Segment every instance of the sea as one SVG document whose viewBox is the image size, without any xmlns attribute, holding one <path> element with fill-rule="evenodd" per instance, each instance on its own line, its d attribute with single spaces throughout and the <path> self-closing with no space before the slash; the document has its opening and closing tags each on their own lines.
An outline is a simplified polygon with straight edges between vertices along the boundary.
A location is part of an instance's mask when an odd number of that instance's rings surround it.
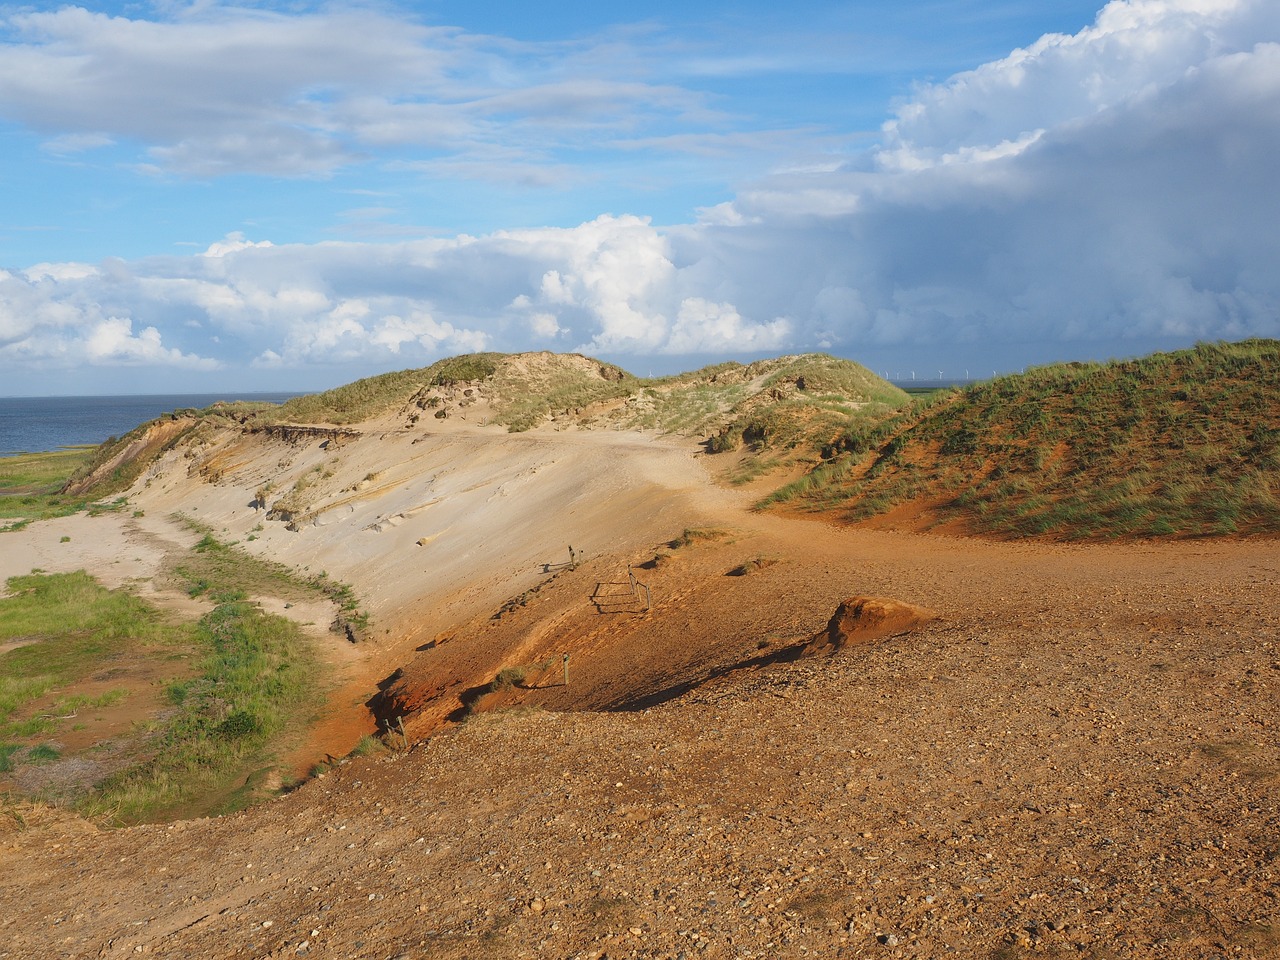
<svg viewBox="0 0 1280 960">
<path fill-rule="evenodd" d="M 202 409 L 220 401 L 252 400 L 281 403 L 300 394 L 263 392 L 238 394 L 166 394 L 162 395 L 0 398 L 0 456 L 51 451 L 71 446 L 99 444 L 111 438 L 120 436 L 141 424 L 176 410 L 193 408 Z"/>
</svg>

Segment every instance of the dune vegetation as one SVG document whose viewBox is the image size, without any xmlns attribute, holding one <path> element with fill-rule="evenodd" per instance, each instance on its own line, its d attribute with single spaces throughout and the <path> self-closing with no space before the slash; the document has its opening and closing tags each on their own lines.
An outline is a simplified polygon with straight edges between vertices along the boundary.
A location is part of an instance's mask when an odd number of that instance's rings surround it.
<svg viewBox="0 0 1280 960">
<path fill-rule="evenodd" d="M 856 363 L 821 353 L 762 360 L 746 365 L 727 363 L 672 377 L 647 381 L 632 402 L 633 411 L 622 420 L 629 426 L 679 434 L 710 435 L 709 448 L 712 452 L 726 452 L 743 448 L 758 452 L 768 449 L 779 453 L 799 448 L 816 449 L 856 423 L 879 421 L 908 402 L 908 395 Z"/>
<path fill-rule="evenodd" d="M 478 353 L 444 359 L 425 368 L 386 373 L 278 405 L 263 403 L 218 404 L 205 410 L 179 410 L 103 444 L 72 476 L 66 490 L 102 497 L 128 488 L 154 459 L 181 445 L 196 446 L 221 427 L 232 423 L 246 429 L 268 429 L 282 425 L 350 428 L 396 411 L 405 414 L 407 426 L 478 410 L 477 423 L 503 426 L 514 433 L 545 425 L 644 430 L 706 439 L 710 452 L 739 452 L 742 462 L 733 479 L 749 479 L 808 460 L 847 431 L 877 424 L 909 403 L 910 396 L 857 363 L 823 354 L 789 356 L 741 364 L 732 361 L 669 377 L 640 379 L 617 366 L 580 355 Z"/>
<path fill-rule="evenodd" d="M 736 483 L 803 467 L 806 474 L 766 497 L 760 505 L 835 514 L 848 522 L 866 521 L 912 504 L 924 524 L 954 523 L 975 534 L 1076 539 L 1251 534 L 1280 528 L 1276 486 L 1280 411 L 1280 342 L 1253 340 L 1199 345 L 1192 349 L 1115 362 L 1050 364 L 960 389 L 910 395 L 853 362 L 820 353 L 714 366 L 674 376 L 640 379 L 613 365 L 579 355 L 479 353 L 450 358 L 421 369 L 384 374 L 281 404 L 220 405 L 205 411 L 182 411 L 104 445 L 76 471 L 64 492 L 104 497 L 126 488 L 160 454 L 232 420 L 249 428 L 272 424 L 355 425 L 395 410 L 405 411 L 409 427 L 427 413 L 439 418 L 477 409 L 477 421 L 521 432 L 543 425 L 640 430 L 703 438 L 708 452 L 737 457 L 721 475 Z M 53 497 L 36 515 L 85 503 Z M 2 506 L 15 516 L 12 496 Z"/>
<path fill-rule="evenodd" d="M 1188 537 L 1275 532 L 1280 526 L 1280 341 L 1202 344 L 1192 349 L 1109 363 L 1052 365 L 921 399 L 895 417 L 848 429 L 826 449 L 823 464 L 764 500 L 765 505 L 786 504 L 805 511 L 835 513 L 850 521 L 864 520 L 912 503 L 924 507 L 933 522 L 957 521 L 972 531 L 1001 536 L 1037 536 L 1070 539 L 1167 536 Z"/>
<path fill-rule="evenodd" d="M 295 600 L 333 599 L 340 607 L 339 622 L 365 624 L 350 588 L 323 575 L 301 578 L 280 565 L 255 558 L 207 535 L 167 576 L 211 605 L 195 622 L 177 622 L 126 589 L 107 590 L 84 571 L 12 578 L 0 603 L 0 773 L 26 767 L 27 792 L 36 798 L 72 805 L 94 818 L 123 823 L 232 810 L 279 789 L 274 777 L 276 750 L 302 732 L 312 716 L 322 684 L 315 649 L 296 622 L 264 612 L 250 595 Z M 46 782 L 35 766 L 80 756 L 80 774 Z M 123 734 L 106 740 L 94 739 L 92 726 L 111 729 L 118 714 L 129 721 Z M 113 677 L 103 690 L 95 679 Z"/>
</svg>

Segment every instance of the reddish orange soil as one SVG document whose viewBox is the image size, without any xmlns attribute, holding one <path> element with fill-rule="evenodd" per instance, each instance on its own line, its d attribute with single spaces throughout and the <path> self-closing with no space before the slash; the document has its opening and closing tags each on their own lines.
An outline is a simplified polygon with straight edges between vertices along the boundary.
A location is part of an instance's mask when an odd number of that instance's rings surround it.
<svg viewBox="0 0 1280 960">
<path fill-rule="evenodd" d="M 520 603 L 484 612 L 416 655 L 388 688 L 384 709 L 405 712 L 410 734 L 436 731 L 404 752 L 349 761 L 283 798 L 234 817 L 104 831 L 53 809 L 15 809 L 0 820 L 0 957 L 703 957 L 1272 957 L 1280 955 L 1280 742 L 1280 555 L 1272 542 L 1237 542 L 1082 546 L 994 543 L 727 513 L 717 518 L 727 537 L 598 557 L 548 578 Z M 937 619 L 833 655 L 795 658 L 844 600 L 857 595 L 894 599 L 934 611 Z M 627 583 L 627 563 L 652 592 L 652 609 L 590 602 L 600 585 Z M 549 666 L 484 702 L 497 666 Z M 507 708 L 441 727 L 440 721 L 499 701 Z M 755 558 L 776 561 L 726 575 Z"/>
</svg>

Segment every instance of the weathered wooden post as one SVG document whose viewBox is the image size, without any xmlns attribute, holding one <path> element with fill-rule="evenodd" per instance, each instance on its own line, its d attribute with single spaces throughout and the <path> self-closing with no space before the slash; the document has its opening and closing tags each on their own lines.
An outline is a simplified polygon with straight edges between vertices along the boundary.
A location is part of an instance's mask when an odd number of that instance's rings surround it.
<svg viewBox="0 0 1280 960">
<path fill-rule="evenodd" d="M 564 653 L 563 658 L 564 684 L 567 687 L 569 683 L 569 653 Z"/>
</svg>

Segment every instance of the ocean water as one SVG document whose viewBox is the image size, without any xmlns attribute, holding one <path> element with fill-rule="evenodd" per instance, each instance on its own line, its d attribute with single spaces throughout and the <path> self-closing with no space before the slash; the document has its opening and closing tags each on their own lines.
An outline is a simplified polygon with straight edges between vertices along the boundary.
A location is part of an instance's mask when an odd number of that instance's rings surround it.
<svg viewBox="0 0 1280 960">
<path fill-rule="evenodd" d="M 0 398 L 0 457 L 17 453 L 50 451 L 69 446 L 88 444 L 96 445 L 114 436 L 120 436 L 143 423 L 178 409 L 207 407 L 219 401 L 262 400 L 279 403 L 298 395 L 294 393 L 253 393 L 249 394 L 185 394 L 87 397 Z"/>
</svg>

